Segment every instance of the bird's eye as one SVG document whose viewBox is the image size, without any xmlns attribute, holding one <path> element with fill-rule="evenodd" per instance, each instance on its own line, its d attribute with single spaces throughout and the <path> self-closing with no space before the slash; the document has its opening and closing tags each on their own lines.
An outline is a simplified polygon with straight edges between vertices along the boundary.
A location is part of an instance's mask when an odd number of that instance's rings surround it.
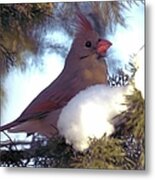
<svg viewBox="0 0 155 180">
<path fill-rule="evenodd" d="M 88 40 L 85 44 L 86 47 L 89 48 L 92 46 L 91 42 L 89 41 Z"/>
</svg>

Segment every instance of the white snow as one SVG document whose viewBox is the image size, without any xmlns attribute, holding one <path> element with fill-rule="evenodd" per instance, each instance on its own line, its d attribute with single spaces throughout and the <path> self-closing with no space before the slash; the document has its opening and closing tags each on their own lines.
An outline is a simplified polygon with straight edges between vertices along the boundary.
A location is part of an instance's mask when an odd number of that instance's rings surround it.
<svg viewBox="0 0 155 180">
<path fill-rule="evenodd" d="M 90 142 L 90 138 L 95 138 L 99 139 L 105 134 L 108 136 L 114 132 L 114 126 L 110 122 L 113 117 L 126 110 L 127 106 L 125 104 L 125 95 L 133 93 L 132 86 L 120 87 L 116 87 L 112 88 L 108 86 L 104 85 L 96 85 L 90 87 L 85 90 L 79 92 L 76 96 L 72 98 L 69 102 L 63 109 L 59 117 L 58 124 L 58 128 L 61 135 L 65 137 L 67 143 L 73 145 L 73 148 L 78 151 L 82 151 L 88 148 Z"/>
</svg>

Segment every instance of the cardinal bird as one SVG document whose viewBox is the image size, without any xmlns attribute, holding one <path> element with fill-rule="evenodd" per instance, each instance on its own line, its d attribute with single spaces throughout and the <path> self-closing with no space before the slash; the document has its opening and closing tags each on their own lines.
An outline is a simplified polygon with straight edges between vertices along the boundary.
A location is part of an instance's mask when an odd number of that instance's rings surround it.
<svg viewBox="0 0 155 180">
<path fill-rule="evenodd" d="M 106 63 L 103 58 L 108 48 L 113 44 L 107 40 L 101 38 L 97 32 L 96 32 L 88 19 L 81 13 L 77 13 L 76 34 L 70 50 L 68 55 L 66 59 L 64 68 L 60 75 L 46 88 L 33 100 L 17 119 L 10 123 L 0 127 L 0 131 L 8 130 L 10 132 L 20 132 L 33 133 L 37 132 L 48 137 L 52 137 L 54 135 L 58 133 L 57 122 L 60 114 L 65 105 L 78 93 L 83 90 L 90 86 L 98 84 L 107 84 L 107 67 Z"/>
</svg>

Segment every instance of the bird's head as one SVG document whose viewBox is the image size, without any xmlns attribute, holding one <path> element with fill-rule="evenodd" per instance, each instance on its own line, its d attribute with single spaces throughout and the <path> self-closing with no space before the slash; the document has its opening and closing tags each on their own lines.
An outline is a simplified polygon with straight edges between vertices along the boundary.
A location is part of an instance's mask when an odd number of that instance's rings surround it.
<svg viewBox="0 0 155 180">
<path fill-rule="evenodd" d="M 93 54 L 97 54 L 97 55 L 101 56 L 105 55 L 107 51 L 112 44 L 111 42 L 105 39 L 102 39 L 99 35 L 94 29 L 91 24 L 88 20 L 83 14 L 79 13 L 77 13 L 77 15 L 76 36 L 74 41 L 72 45 L 72 50 L 73 48 L 74 54 L 75 54 L 79 56 L 79 59 L 83 59 L 87 57 L 88 57 Z"/>
</svg>

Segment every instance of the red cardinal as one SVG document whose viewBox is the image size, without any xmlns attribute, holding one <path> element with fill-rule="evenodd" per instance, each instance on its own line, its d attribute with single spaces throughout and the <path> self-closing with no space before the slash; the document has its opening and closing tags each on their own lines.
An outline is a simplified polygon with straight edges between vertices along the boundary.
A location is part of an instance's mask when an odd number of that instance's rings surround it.
<svg viewBox="0 0 155 180">
<path fill-rule="evenodd" d="M 21 132 L 32 133 L 37 132 L 48 137 L 50 137 L 57 133 L 57 122 L 62 109 L 78 92 L 92 85 L 99 84 L 107 84 L 107 67 L 105 62 L 102 57 L 106 52 L 108 48 L 112 45 L 109 41 L 100 38 L 99 34 L 94 30 L 90 22 L 86 18 L 85 16 L 78 12 L 77 19 L 77 30 L 75 38 L 73 42 L 69 53 L 66 59 L 64 68 L 60 75 L 32 101 L 26 109 L 22 113 L 17 119 L 10 123 L 0 127 L 0 131 L 7 130 L 10 132 Z"/>
</svg>

